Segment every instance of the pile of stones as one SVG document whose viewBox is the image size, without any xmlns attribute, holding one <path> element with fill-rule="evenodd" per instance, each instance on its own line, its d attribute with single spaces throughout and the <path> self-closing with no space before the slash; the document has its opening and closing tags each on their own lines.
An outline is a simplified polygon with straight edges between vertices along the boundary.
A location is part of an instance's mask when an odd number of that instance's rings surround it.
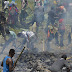
<svg viewBox="0 0 72 72">
<path fill-rule="evenodd" d="M 15 72 L 49 72 L 48 68 L 49 68 L 58 57 L 58 55 L 53 54 L 55 53 L 44 52 L 34 53 L 30 52 L 26 52 L 22 54 L 18 62 L 17 63 L 15 70 Z"/>
</svg>

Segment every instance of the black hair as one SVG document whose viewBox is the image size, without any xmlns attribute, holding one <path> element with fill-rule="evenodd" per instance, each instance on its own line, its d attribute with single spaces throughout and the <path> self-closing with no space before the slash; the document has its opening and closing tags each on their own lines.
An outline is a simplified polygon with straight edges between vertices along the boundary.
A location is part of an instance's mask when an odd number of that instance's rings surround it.
<svg viewBox="0 0 72 72">
<path fill-rule="evenodd" d="M 20 37 L 21 37 L 22 33 L 18 33 L 17 36 Z"/>
<path fill-rule="evenodd" d="M 9 29 L 6 29 L 6 33 L 9 34 L 10 34 Z"/>
<path fill-rule="evenodd" d="M 15 50 L 14 49 L 10 49 L 9 54 L 11 54 L 15 53 Z"/>
<path fill-rule="evenodd" d="M 62 55 L 61 58 L 64 58 L 66 61 L 67 55 Z"/>
</svg>

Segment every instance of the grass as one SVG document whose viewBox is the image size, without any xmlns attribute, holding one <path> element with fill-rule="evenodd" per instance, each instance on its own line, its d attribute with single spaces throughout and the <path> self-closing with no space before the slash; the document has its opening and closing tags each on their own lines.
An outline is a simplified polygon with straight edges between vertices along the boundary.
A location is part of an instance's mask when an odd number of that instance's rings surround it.
<svg viewBox="0 0 72 72">
<path fill-rule="evenodd" d="M 28 6 L 26 7 L 26 11 L 28 13 L 28 15 L 25 22 L 28 23 L 32 20 L 33 14 L 31 14 L 32 10 L 34 9 L 34 0 L 28 0 Z M 12 28 L 10 27 L 10 30 L 14 31 L 16 33 L 20 32 L 23 29 L 23 26 L 20 25 L 20 22 L 18 23 L 18 26 L 20 26 L 20 28 Z M 16 3 L 17 3 L 17 7 L 19 9 L 19 15 L 21 11 L 21 0 L 16 0 Z M 12 0 L 9 0 L 10 3 Z M 22 27 L 22 28 L 21 28 Z M 20 29 L 21 29 L 21 30 Z"/>
<path fill-rule="evenodd" d="M 34 0 L 28 0 L 28 8 L 29 6 L 32 10 L 34 7 Z M 21 0 L 17 0 L 15 1 L 17 4 L 17 6 L 20 11 L 21 9 Z M 10 3 L 12 0 L 9 0 Z"/>
<path fill-rule="evenodd" d="M 0 12 L 2 9 L 2 4 L 0 2 Z M 0 0 L 1 1 L 3 0 Z"/>
</svg>

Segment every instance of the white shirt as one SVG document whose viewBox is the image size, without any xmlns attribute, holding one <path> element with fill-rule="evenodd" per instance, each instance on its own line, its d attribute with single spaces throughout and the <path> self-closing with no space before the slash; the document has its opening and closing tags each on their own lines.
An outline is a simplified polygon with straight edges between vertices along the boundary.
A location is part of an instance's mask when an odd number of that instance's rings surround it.
<svg viewBox="0 0 72 72">
<path fill-rule="evenodd" d="M 29 38 L 35 35 L 34 32 L 30 31 L 22 31 L 22 34 L 25 35 L 26 38 L 28 34 Z"/>
<path fill-rule="evenodd" d="M 7 8 L 8 8 L 9 2 L 10 1 L 4 1 L 5 7 L 4 5 L 4 9 Z"/>
<path fill-rule="evenodd" d="M 29 40 L 29 39 L 35 35 L 34 32 L 30 31 L 22 31 L 23 37 L 24 35 L 27 39 L 28 42 Z"/>
</svg>

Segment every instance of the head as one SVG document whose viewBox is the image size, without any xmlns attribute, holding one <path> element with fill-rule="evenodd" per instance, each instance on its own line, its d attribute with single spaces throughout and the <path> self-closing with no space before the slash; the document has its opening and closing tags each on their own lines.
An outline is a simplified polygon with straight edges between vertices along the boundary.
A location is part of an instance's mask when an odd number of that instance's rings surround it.
<svg viewBox="0 0 72 72">
<path fill-rule="evenodd" d="M 10 34 L 9 29 L 6 29 L 6 34 Z"/>
<path fill-rule="evenodd" d="M 65 54 L 61 56 L 62 59 L 63 57 L 66 61 L 67 55 L 66 56 Z"/>
<path fill-rule="evenodd" d="M 21 37 L 22 33 L 21 32 L 16 35 L 19 37 Z"/>
<path fill-rule="evenodd" d="M 14 49 L 10 49 L 9 54 L 12 58 L 13 57 L 15 53 L 15 50 Z"/>
</svg>

